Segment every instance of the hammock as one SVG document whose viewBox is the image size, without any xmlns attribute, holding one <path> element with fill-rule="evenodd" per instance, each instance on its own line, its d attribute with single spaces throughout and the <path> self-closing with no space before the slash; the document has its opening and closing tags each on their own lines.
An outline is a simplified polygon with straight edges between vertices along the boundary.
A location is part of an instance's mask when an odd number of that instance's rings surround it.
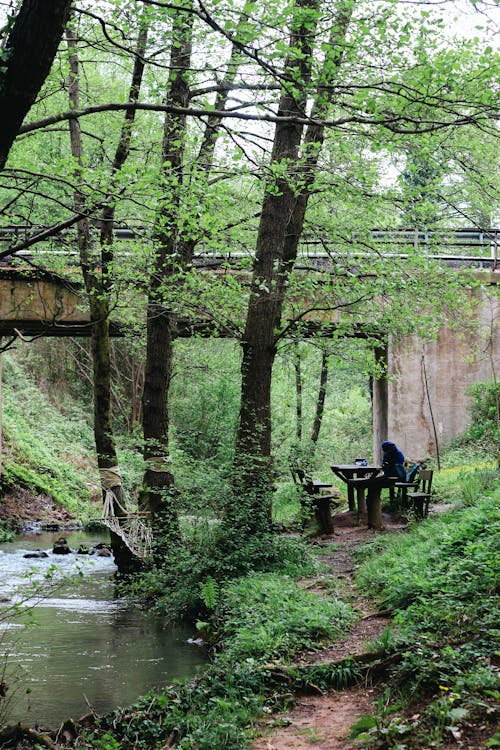
<svg viewBox="0 0 500 750">
<path fill-rule="evenodd" d="M 111 489 L 106 489 L 101 520 L 111 531 L 121 538 L 124 543 L 135 556 L 141 559 L 148 557 L 151 553 L 152 543 L 152 533 L 151 526 L 143 521 L 142 519 L 150 515 L 146 513 L 128 513 L 121 505 Z M 120 515 L 115 515 L 115 508 L 119 509 Z"/>
</svg>

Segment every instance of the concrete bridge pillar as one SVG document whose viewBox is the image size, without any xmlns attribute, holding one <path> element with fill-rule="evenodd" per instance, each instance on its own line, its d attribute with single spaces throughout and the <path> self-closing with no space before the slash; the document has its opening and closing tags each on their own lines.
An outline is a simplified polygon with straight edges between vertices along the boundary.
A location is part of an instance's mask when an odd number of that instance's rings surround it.
<svg viewBox="0 0 500 750">
<path fill-rule="evenodd" d="M 495 287 L 475 291 L 475 319 L 456 327 L 443 326 L 434 339 L 423 339 L 416 336 L 409 336 L 399 341 L 389 340 L 386 351 L 376 350 L 375 356 L 387 361 L 388 379 L 384 377 L 373 382 L 373 427 L 375 459 L 379 457 L 380 442 L 385 439 L 393 440 L 403 451 L 408 458 L 416 460 L 434 456 L 455 437 L 465 433 L 471 424 L 470 406 L 471 402 L 470 387 L 479 382 L 500 381 L 500 301 Z"/>
</svg>

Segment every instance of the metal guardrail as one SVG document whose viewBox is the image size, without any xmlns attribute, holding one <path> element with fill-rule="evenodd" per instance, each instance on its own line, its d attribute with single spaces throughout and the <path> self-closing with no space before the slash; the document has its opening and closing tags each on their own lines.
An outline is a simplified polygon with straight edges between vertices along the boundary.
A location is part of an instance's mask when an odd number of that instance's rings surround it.
<svg viewBox="0 0 500 750">
<path fill-rule="evenodd" d="M 373 229 L 365 234 L 357 234 L 337 240 L 304 235 L 300 245 L 298 256 L 312 258 L 326 258 L 344 254 L 342 250 L 347 245 L 356 246 L 356 252 L 369 252 L 371 246 L 398 246 L 403 249 L 410 247 L 438 259 L 450 261 L 466 261 L 470 260 L 491 265 L 496 268 L 500 241 L 500 228 L 468 228 L 431 230 L 406 229 Z M 17 225 L 13 226 L 0 227 L 0 243 L 15 244 L 27 240 L 44 228 L 29 226 Z M 235 261 L 241 257 L 252 258 L 253 248 L 246 251 L 231 251 L 225 254 L 200 248 L 195 256 L 217 259 L 224 258 Z M 116 227 L 114 231 L 115 239 L 119 241 L 132 241 L 143 237 L 144 227 Z M 37 249 L 36 254 L 48 253 L 70 257 L 77 251 Z M 16 253 L 17 257 L 34 257 L 30 249 Z M 66 238 L 72 234 L 72 229 L 61 232 Z M 445 252 L 452 248 L 460 248 L 461 252 Z M 402 249 L 395 257 L 406 257 Z"/>
</svg>

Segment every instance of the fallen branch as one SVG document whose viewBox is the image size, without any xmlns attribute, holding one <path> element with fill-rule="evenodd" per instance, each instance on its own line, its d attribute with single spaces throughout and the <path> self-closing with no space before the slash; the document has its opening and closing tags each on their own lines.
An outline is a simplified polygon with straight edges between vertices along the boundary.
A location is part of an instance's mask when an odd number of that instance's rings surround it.
<svg viewBox="0 0 500 750">
<path fill-rule="evenodd" d="M 0 733 L 0 744 L 2 748 L 6 748 L 10 745 L 6 743 L 17 743 L 27 739 L 49 750 L 61 750 L 60 746 L 52 740 L 48 734 L 36 730 L 30 727 L 18 723 L 17 725 L 5 727 Z"/>
</svg>

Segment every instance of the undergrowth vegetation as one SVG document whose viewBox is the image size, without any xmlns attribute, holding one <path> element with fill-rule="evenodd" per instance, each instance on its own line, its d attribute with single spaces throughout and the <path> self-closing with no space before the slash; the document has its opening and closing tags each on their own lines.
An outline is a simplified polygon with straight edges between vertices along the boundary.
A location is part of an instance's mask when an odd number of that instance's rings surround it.
<svg viewBox="0 0 500 750">
<path fill-rule="evenodd" d="M 500 482 L 497 474 L 485 470 L 463 477 L 457 505 L 452 510 L 413 527 L 410 534 L 381 538 L 373 547 L 358 573 L 358 583 L 377 597 L 381 607 L 390 608 L 394 614 L 390 647 L 402 656 L 390 679 L 390 689 L 372 717 L 363 718 L 355 729 L 363 747 L 404 749 L 443 746 L 448 742 L 458 742 L 470 737 L 482 747 L 497 747 L 500 741 L 495 732 L 500 694 L 499 649 L 500 533 Z"/>
<path fill-rule="evenodd" d="M 55 408 L 33 382 L 25 377 L 25 373 L 12 357 L 4 357 L 3 376 L 3 428 L 6 446 L 3 462 L 3 486 L 20 485 L 30 490 L 35 494 L 42 493 L 49 495 L 71 512 L 84 514 L 88 504 L 91 486 L 96 486 L 93 471 L 93 436 L 91 427 L 83 420 L 74 417 L 72 411 L 80 413 L 78 407 L 69 402 L 66 409 Z"/>
<path fill-rule="evenodd" d="M 187 750 L 239 750 L 249 746 L 253 725 L 258 717 L 283 707 L 293 698 L 293 690 L 303 689 L 312 677 L 299 669 L 282 671 L 283 666 L 301 649 L 340 638 L 354 618 L 353 608 L 337 599 L 322 599 L 298 586 L 297 577 L 319 572 L 318 564 L 314 557 L 293 550 L 290 544 L 283 556 L 281 572 L 253 573 L 220 584 L 208 577 L 200 587 L 200 596 L 204 603 L 207 620 L 198 622 L 200 633 L 217 644 L 211 663 L 197 679 L 167 687 L 163 692 L 148 695 L 134 706 L 103 718 L 80 740 L 86 748 L 137 750 L 151 750 L 164 747 L 175 740 L 175 746 Z M 335 668 L 330 665 L 317 669 L 313 679 L 318 686 L 342 687 L 353 683 L 358 676 L 356 668 L 347 663 Z"/>
<path fill-rule="evenodd" d="M 181 513 L 203 512 L 216 517 L 225 502 L 231 473 L 240 395 L 240 347 L 235 342 L 220 340 L 193 340 L 175 343 L 175 364 L 169 400 L 171 409 L 170 452 Z M 277 507 L 276 519 L 289 521 L 298 510 L 297 498 L 289 471 L 290 455 L 299 442 L 311 459 L 311 466 L 318 475 L 331 480 L 330 464 L 333 456 L 339 461 L 350 461 L 359 453 L 369 455 L 371 448 L 371 406 L 366 362 L 351 343 L 343 342 L 339 358 L 333 354 L 321 428 L 317 444 L 310 439 L 318 395 L 321 354 L 315 347 L 305 343 L 298 346 L 302 363 L 302 438 L 297 438 L 294 355 L 285 348 L 279 354 L 273 375 L 273 450 L 277 482 L 282 500 Z M 39 340 L 6 357 L 6 414 L 12 413 L 12 424 L 8 437 L 14 447 L 20 431 L 15 426 L 25 412 L 28 422 L 37 421 L 37 442 L 52 446 L 54 455 L 61 449 L 60 457 L 81 455 L 93 462 L 92 401 L 88 370 L 90 353 L 81 342 L 76 346 L 66 340 Z M 124 486 L 129 504 L 137 502 L 143 479 L 142 444 L 138 406 L 134 412 L 136 421 L 124 417 L 141 399 L 141 393 L 130 392 L 128 364 L 136 343 L 114 341 L 113 348 L 114 371 L 113 410 L 116 416 L 114 427 Z M 44 462 L 36 461 L 34 473 L 44 473 Z M 19 449 L 17 466 L 29 467 Z M 52 472 L 53 455 L 46 458 Z M 31 475 L 27 479 L 33 484 L 36 478 Z M 355 365 L 352 360 L 355 355 L 359 360 Z M 85 473 L 85 465 L 78 472 Z"/>
</svg>

